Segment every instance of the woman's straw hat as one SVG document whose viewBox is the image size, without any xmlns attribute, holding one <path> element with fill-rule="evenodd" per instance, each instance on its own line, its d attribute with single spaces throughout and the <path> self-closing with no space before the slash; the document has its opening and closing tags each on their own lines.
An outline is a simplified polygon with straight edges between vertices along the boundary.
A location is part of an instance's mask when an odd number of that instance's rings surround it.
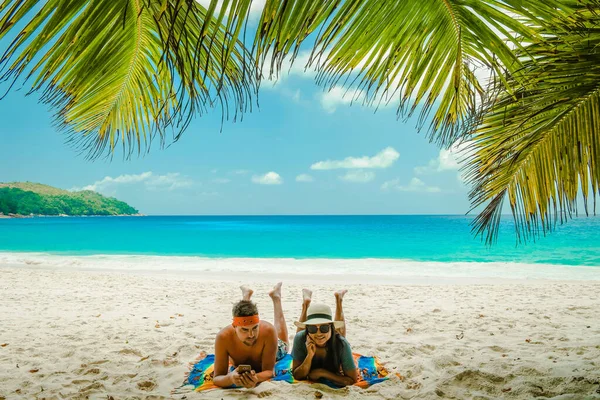
<svg viewBox="0 0 600 400">
<path fill-rule="evenodd" d="M 335 329 L 341 329 L 344 325 L 344 321 L 334 321 L 332 317 L 332 313 L 330 307 L 324 304 L 316 304 L 311 304 L 307 311 L 307 317 L 306 321 L 302 322 L 298 321 L 294 322 L 295 326 L 304 329 L 308 325 L 318 325 L 332 323 L 334 324 Z"/>
</svg>

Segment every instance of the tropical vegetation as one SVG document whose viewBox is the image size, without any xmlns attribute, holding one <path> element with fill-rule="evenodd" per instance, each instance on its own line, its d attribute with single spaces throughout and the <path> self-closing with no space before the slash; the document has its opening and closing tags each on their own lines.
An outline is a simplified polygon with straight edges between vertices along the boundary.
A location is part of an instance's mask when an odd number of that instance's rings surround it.
<svg viewBox="0 0 600 400">
<path fill-rule="evenodd" d="M 577 195 L 582 192 L 588 212 L 588 199 L 598 194 L 600 179 L 598 164 L 599 146 L 600 0 L 555 0 L 533 1 L 511 0 L 266 0 L 252 40 L 247 33 L 251 0 L 196 1 L 192 0 L 46 0 L 0 0 L 0 40 L 7 46 L 0 64 L 0 78 L 14 84 L 20 77 L 32 80 L 32 91 L 41 92 L 41 100 L 56 109 L 56 122 L 90 158 L 113 153 L 119 144 L 127 155 L 148 150 L 153 137 L 164 143 L 170 134 L 176 140 L 193 117 L 211 107 L 220 107 L 224 118 L 235 118 L 253 108 L 262 78 L 278 74 L 294 60 L 302 45 L 313 48 L 307 66 L 318 70 L 316 81 L 327 90 L 337 86 L 361 92 L 364 103 L 396 102 L 400 118 L 419 112 L 419 128 L 428 125 L 428 137 L 442 147 L 463 143 L 465 172 L 470 183 L 473 209 L 481 210 L 473 229 L 490 241 L 494 241 L 504 201 L 508 199 L 520 238 L 551 230 L 556 223 L 577 212 Z M 492 72 L 490 81 L 479 79 L 477 69 Z"/>
<path fill-rule="evenodd" d="M 12 183 L 10 184 L 0 184 L 0 213 L 7 215 L 11 214 L 18 215 L 36 215 L 55 216 L 59 215 L 80 216 L 109 215 L 131 215 L 138 214 L 137 210 L 125 203 L 116 199 L 105 197 L 93 191 L 88 190 L 76 192 L 70 192 L 44 185 L 29 183 Z"/>
</svg>

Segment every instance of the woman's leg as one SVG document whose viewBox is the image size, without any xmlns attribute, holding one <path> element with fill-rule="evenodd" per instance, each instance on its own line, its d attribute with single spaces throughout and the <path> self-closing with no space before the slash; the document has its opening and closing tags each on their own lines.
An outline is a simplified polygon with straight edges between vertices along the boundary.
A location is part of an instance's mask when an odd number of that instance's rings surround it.
<svg viewBox="0 0 600 400">
<path fill-rule="evenodd" d="M 269 295 L 273 301 L 274 311 L 274 324 L 277 334 L 278 338 L 284 342 L 289 346 L 289 340 L 287 326 L 284 315 L 282 307 L 281 298 L 281 290 L 282 282 L 278 282 L 274 287 L 269 293 Z"/>
<path fill-rule="evenodd" d="M 307 289 L 302 289 L 303 298 L 301 314 L 299 318 L 299 322 L 303 322 L 306 321 L 307 317 L 307 311 L 312 299 L 312 291 L 311 291 Z M 297 332 L 301 332 L 302 328 L 297 328 Z"/>
<path fill-rule="evenodd" d="M 335 292 L 336 306 L 335 318 L 333 319 L 336 321 L 341 321 L 345 322 L 345 319 L 343 309 L 343 297 L 347 292 L 346 288 Z M 341 328 L 337 329 L 337 332 L 341 335 L 345 337 L 346 335 L 346 324 Z"/>
</svg>

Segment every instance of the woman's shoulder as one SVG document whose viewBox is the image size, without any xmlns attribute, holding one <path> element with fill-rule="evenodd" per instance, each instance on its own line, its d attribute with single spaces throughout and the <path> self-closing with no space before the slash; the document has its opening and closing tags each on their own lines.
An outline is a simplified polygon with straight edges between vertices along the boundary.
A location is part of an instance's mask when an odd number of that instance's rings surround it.
<svg viewBox="0 0 600 400">
<path fill-rule="evenodd" d="M 338 335 L 338 337 L 339 341 L 343 343 L 343 345 L 349 347 L 347 348 L 351 348 L 351 346 L 347 339 L 343 336 L 342 335 Z"/>
<path fill-rule="evenodd" d="M 307 331 L 303 330 L 297 333 L 296 334 L 294 338 L 294 342 L 300 342 L 305 343 L 306 339 L 306 332 Z"/>
</svg>

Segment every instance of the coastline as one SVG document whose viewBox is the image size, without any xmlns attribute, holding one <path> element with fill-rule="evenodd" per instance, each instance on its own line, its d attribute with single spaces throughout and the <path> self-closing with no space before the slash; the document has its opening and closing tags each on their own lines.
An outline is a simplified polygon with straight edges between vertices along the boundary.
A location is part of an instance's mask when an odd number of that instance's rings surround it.
<svg viewBox="0 0 600 400">
<path fill-rule="evenodd" d="M 58 217 L 62 218 L 67 217 L 78 217 L 76 218 L 85 217 L 143 217 L 147 215 L 139 213 L 137 214 L 125 214 L 103 215 L 99 214 L 95 215 L 68 215 L 64 214 L 54 215 L 44 215 L 38 214 L 31 215 L 11 214 L 6 215 L 4 214 L 0 214 L 0 219 L 12 219 L 35 218 L 53 218 Z"/>
<path fill-rule="evenodd" d="M 82 270 L 136 274 L 185 276 L 189 278 L 227 280 L 229 276 L 246 277 L 253 280 L 267 280 L 290 277 L 295 280 L 311 282 L 316 279 L 329 281 L 353 283 L 390 284 L 400 285 L 409 284 L 478 283 L 487 284 L 498 282 L 543 281 L 600 281 L 600 267 L 547 264 L 532 264 L 512 262 L 431 262 L 396 259 L 374 258 L 337 259 L 333 258 L 261 258 L 217 257 L 154 255 L 116 255 L 108 254 L 86 255 L 68 255 L 33 252 L 20 252 L 0 251 L 0 269 L 5 266 L 45 269 Z"/>
<path fill-rule="evenodd" d="M 317 384 L 313 385 L 266 382 L 251 390 L 220 390 L 202 393 L 202 398 L 240 398 L 267 396 L 274 399 L 313 398 L 318 391 L 326 398 L 434 398 L 500 398 L 527 399 L 535 397 L 600 398 L 598 381 L 600 350 L 596 339 L 600 334 L 596 311 L 600 300 L 600 282 L 553 281 L 532 279 L 509 282 L 497 280 L 487 284 L 467 281 L 412 284 L 346 283 L 337 280 L 321 281 L 312 275 L 311 283 L 289 275 L 283 285 L 283 306 L 290 337 L 300 309 L 302 287 L 313 289 L 315 300 L 333 304 L 333 291 L 346 287 L 345 312 L 348 329 L 347 337 L 356 352 L 378 356 L 388 369 L 401 375 L 365 390 L 354 387 L 336 391 Z M 201 352 L 212 353 L 216 332 L 230 322 L 231 305 L 240 297 L 239 284 L 248 283 L 255 289 L 254 298 L 265 320 L 272 321 L 272 305 L 266 293 L 279 278 L 267 273 L 257 279 L 232 273 L 222 275 L 135 271 L 97 270 L 87 267 L 74 268 L 28 264 L 13 266 L 0 263 L 3 299 L 1 303 L 0 348 L 0 398 L 62 397 L 119 398 L 185 398 L 170 391 L 181 384 L 189 363 Z"/>
</svg>

